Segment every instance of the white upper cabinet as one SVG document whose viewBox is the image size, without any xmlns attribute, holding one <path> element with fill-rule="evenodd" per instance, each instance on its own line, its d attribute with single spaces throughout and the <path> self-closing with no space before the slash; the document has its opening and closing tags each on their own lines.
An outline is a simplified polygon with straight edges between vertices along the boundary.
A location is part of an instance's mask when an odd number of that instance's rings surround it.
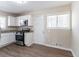
<svg viewBox="0 0 79 59">
<path fill-rule="evenodd" d="M 8 26 L 17 26 L 16 19 L 16 17 L 10 16 L 8 16 Z"/>
<path fill-rule="evenodd" d="M 16 22 L 19 27 L 20 25 L 20 17 L 16 17 Z"/>
<path fill-rule="evenodd" d="M 31 17 L 30 15 L 24 15 L 26 16 L 21 16 L 17 17 L 18 25 L 21 26 L 23 25 L 23 21 L 26 20 L 28 20 L 28 26 L 32 26 L 32 22 Z"/>
<path fill-rule="evenodd" d="M 28 26 L 32 26 L 32 22 L 31 17 L 30 15 L 26 15 L 24 16 L 15 17 L 11 16 L 8 16 L 8 26 L 22 26 L 23 25 L 23 21 L 26 20 L 28 20 Z"/>
</svg>

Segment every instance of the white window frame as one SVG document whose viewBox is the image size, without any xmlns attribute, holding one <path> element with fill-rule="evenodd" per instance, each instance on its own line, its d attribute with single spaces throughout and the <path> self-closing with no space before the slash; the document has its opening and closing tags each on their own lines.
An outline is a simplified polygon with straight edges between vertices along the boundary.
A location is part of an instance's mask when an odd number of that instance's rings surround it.
<svg viewBox="0 0 79 59">
<path fill-rule="evenodd" d="M 66 27 L 60 26 L 60 28 L 58 24 L 59 22 L 59 18 L 58 17 L 62 15 L 66 15 L 66 14 L 54 15 L 48 15 L 47 18 L 47 29 L 70 29 L 70 15 L 71 14 L 67 13 L 69 16 L 68 26 Z M 49 27 L 48 24 L 48 17 L 51 16 L 57 16 L 56 21 L 56 27 L 51 27 L 53 26 Z M 51 22 L 51 24 L 52 24 L 52 23 Z"/>
</svg>

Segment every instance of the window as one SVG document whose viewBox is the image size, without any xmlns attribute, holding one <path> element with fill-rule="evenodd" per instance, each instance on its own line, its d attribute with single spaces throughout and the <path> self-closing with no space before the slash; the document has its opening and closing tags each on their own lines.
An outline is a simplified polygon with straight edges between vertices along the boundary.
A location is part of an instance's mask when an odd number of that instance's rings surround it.
<svg viewBox="0 0 79 59">
<path fill-rule="evenodd" d="M 69 18 L 70 20 L 69 15 L 70 14 L 65 14 L 63 15 L 58 15 L 58 27 L 67 28 L 69 28 L 70 22 Z"/>
<path fill-rule="evenodd" d="M 6 17 L 2 16 L 0 16 L 0 28 L 5 28 L 6 26 Z"/>
<path fill-rule="evenodd" d="M 46 26 L 51 28 L 52 27 L 56 27 L 56 22 L 57 16 L 48 16 L 47 19 L 47 23 L 48 25 Z"/>
<path fill-rule="evenodd" d="M 47 16 L 47 28 L 69 28 L 70 26 L 70 15 L 68 14 L 62 14 L 64 15 L 59 15 L 51 16 Z"/>
</svg>

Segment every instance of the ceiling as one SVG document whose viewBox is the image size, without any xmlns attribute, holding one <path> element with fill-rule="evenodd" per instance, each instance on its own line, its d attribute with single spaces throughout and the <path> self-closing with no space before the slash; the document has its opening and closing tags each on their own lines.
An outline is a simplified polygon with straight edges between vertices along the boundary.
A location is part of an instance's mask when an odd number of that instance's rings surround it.
<svg viewBox="0 0 79 59">
<path fill-rule="evenodd" d="M 28 2 L 24 4 L 20 4 L 10 1 L 0 1 L 0 10 L 6 12 L 15 14 L 19 14 L 24 12 L 28 12 L 38 10 L 47 8 L 60 6 L 63 5 L 70 4 L 72 2 L 66 1 L 28 1 Z"/>
</svg>

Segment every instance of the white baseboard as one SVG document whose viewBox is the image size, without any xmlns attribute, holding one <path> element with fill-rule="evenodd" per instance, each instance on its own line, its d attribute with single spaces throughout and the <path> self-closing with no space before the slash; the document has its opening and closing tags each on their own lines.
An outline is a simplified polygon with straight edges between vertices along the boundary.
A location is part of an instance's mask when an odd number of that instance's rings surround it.
<svg viewBox="0 0 79 59">
<path fill-rule="evenodd" d="M 77 57 L 76 56 L 73 50 L 72 49 L 60 47 L 47 44 L 36 42 L 34 43 L 37 44 L 38 44 L 46 46 L 55 48 L 64 50 L 69 51 L 72 53 L 73 57 Z"/>
<path fill-rule="evenodd" d="M 64 50 L 70 51 L 72 50 L 68 48 L 58 47 L 60 46 L 55 46 L 47 44 L 37 42 L 39 43 L 36 43 L 35 41 L 35 44 L 38 44 L 50 47 L 52 47 Z"/>
<path fill-rule="evenodd" d="M 73 57 L 77 57 L 73 50 L 71 48 L 70 52 L 71 50 Z"/>
</svg>

